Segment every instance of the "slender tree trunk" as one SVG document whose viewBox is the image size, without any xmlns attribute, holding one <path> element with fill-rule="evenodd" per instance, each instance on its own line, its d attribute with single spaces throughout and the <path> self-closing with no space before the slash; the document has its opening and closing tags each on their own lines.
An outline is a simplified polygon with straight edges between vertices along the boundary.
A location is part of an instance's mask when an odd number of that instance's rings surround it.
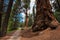
<svg viewBox="0 0 60 40">
<path fill-rule="evenodd" d="M 0 0 L 0 38 L 1 36 L 1 31 L 2 33 L 1 28 L 2 28 L 1 25 L 2 19 L 3 7 L 4 0 Z"/>
<path fill-rule="evenodd" d="M 58 6 L 60 9 L 60 2 L 59 4 L 60 1 L 58 0 L 56 0 Z"/>
<path fill-rule="evenodd" d="M 35 15 L 35 10 L 33 5 L 33 22 L 34 22 L 36 14 Z"/>
<path fill-rule="evenodd" d="M 9 0 L 9 2 L 6 14 L 5 13 L 5 17 L 2 25 L 2 36 L 5 36 L 7 32 L 7 30 L 9 19 L 12 6 L 13 2 L 13 0 Z"/>
<path fill-rule="evenodd" d="M 50 4 L 49 0 L 35 0 L 37 1 L 37 5 L 36 10 L 37 10 L 35 19 L 34 23 L 32 27 L 32 29 L 34 32 L 43 30 L 49 27 L 52 29 L 55 29 L 58 25 L 59 24 L 55 17 L 54 17 L 53 13 L 51 9 L 52 9 Z"/>
<path fill-rule="evenodd" d="M 9 19 L 15 18 L 13 20 L 14 22 L 10 24 L 13 24 L 13 28 L 12 26 L 10 30 L 15 30 L 19 27 L 18 26 L 17 22 L 18 23 L 17 21 L 19 20 L 17 16 L 19 13 L 20 12 L 17 12 L 21 10 L 17 7 L 20 7 L 21 5 L 21 0 L 16 0 L 12 10 L 11 15 L 12 18 Z M 18 8 L 20 10 L 17 11 Z"/>
<path fill-rule="evenodd" d="M 26 14 L 25 24 L 25 28 L 28 28 L 28 19 L 27 8 L 26 11 L 25 15 Z"/>
</svg>

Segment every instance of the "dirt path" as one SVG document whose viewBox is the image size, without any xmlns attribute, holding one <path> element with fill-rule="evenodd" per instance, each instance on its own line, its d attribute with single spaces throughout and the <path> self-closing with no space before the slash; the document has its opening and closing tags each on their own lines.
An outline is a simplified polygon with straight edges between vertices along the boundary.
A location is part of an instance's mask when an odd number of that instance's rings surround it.
<svg viewBox="0 0 60 40">
<path fill-rule="evenodd" d="M 20 32 L 20 30 L 18 30 L 8 39 L 6 40 L 19 40 Z"/>
<path fill-rule="evenodd" d="M 15 32 L 11 34 L 6 36 L 1 39 L 0 40 L 20 40 L 20 36 L 19 38 L 20 34 L 20 30 L 16 30 Z"/>
<path fill-rule="evenodd" d="M 21 37 L 22 35 L 21 40 L 60 40 L 60 25 L 57 29 L 53 30 L 52 30 L 49 28 L 41 32 L 34 33 L 27 31 L 23 31 Z"/>
<path fill-rule="evenodd" d="M 56 30 L 52 30 L 49 28 L 43 31 L 39 32 L 35 32 L 35 33 L 30 30 L 17 30 L 11 35 L 3 37 L 5 38 L 0 39 L 1 40 L 60 40 L 60 25 Z"/>
</svg>

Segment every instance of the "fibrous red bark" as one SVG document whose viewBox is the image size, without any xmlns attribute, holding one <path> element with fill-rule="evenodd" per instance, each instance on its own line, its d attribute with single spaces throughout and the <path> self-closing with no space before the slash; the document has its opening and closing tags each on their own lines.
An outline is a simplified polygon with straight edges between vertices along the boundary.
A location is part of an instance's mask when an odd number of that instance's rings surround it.
<svg viewBox="0 0 60 40">
<path fill-rule="evenodd" d="M 37 5 L 36 10 L 37 10 L 35 20 L 33 25 L 32 28 L 33 31 L 37 31 L 45 29 L 49 27 L 53 29 L 55 29 L 58 25 L 59 24 L 55 17 L 54 16 L 52 10 L 52 8 L 50 4 L 49 0 L 35 0 L 37 1 Z"/>
<path fill-rule="evenodd" d="M 28 15 L 27 11 L 28 11 L 26 8 L 26 12 L 25 15 L 26 15 L 25 19 L 26 17 L 25 22 L 25 29 L 29 28 L 28 27 L 28 20 L 29 22 Z"/>
</svg>

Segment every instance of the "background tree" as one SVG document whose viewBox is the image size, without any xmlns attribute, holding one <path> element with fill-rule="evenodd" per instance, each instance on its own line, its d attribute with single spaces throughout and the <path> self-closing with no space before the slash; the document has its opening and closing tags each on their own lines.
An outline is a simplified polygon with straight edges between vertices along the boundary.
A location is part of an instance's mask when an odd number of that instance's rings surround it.
<svg viewBox="0 0 60 40">
<path fill-rule="evenodd" d="M 2 29 L 1 25 L 2 19 L 3 10 L 3 6 L 4 0 L 0 0 L 0 37 L 1 35 L 1 27 Z"/>
<path fill-rule="evenodd" d="M 33 23 L 33 16 L 34 15 L 30 14 L 29 15 L 28 27 L 31 27 Z"/>
<path fill-rule="evenodd" d="M 36 14 L 35 11 L 35 4 L 33 7 L 33 22 L 35 19 Z"/>
<path fill-rule="evenodd" d="M 55 0 L 58 6 L 59 9 L 60 7 L 60 0 Z"/>
<path fill-rule="evenodd" d="M 59 8 L 60 4 L 60 0 L 54 0 L 56 1 L 52 0 L 53 1 L 55 2 L 52 3 L 54 10 L 54 14 L 57 20 L 60 22 L 60 6 Z"/>
<path fill-rule="evenodd" d="M 8 23 L 9 19 L 12 6 L 13 2 L 13 0 L 9 0 L 9 2 L 7 10 L 5 14 L 5 16 L 2 26 L 2 33 L 1 31 L 2 36 L 5 36 L 7 32 Z"/>
<path fill-rule="evenodd" d="M 26 15 L 25 19 L 26 17 L 25 22 L 25 27 L 28 27 L 28 13 L 27 12 L 29 8 L 30 0 L 29 1 L 27 0 L 23 0 L 23 1 L 25 5 L 23 6 L 26 10 L 25 15 Z"/>
<path fill-rule="evenodd" d="M 19 16 L 20 12 L 19 11 L 21 10 L 18 10 L 21 5 L 21 0 L 16 0 L 15 3 L 14 5 L 13 3 L 13 7 L 10 17 L 9 26 L 8 30 L 12 31 L 10 30 L 16 30 L 18 28 L 19 24 L 19 18 L 20 20 Z"/>
</svg>

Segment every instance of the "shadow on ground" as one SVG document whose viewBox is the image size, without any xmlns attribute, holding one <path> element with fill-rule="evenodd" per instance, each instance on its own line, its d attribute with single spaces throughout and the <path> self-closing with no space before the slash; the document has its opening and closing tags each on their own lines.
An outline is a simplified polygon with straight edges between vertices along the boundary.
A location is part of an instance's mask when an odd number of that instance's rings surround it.
<svg viewBox="0 0 60 40">
<path fill-rule="evenodd" d="M 31 32 L 33 31 L 29 29 L 27 30 L 21 30 L 21 35 L 20 33 L 21 37 L 30 38 L 36 36 L 40 35 L 39 34 L 38 32 Z"/>
</svg>

